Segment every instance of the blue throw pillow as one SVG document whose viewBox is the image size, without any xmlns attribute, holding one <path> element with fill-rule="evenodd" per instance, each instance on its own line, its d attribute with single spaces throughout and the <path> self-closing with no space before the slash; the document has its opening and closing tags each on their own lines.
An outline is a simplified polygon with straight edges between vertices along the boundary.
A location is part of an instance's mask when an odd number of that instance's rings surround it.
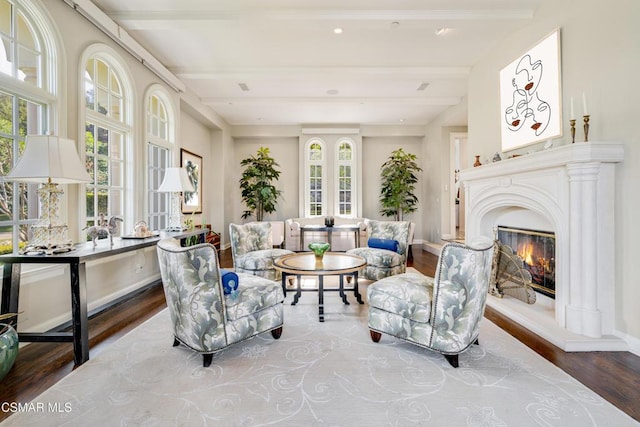
<svg viewBox="0 0 640 427">
<path fill-rule="evenodd" d="M 220 269 L 221 278 L 223 289 L 225 295 L 230 295 L 233 297 L 237 296 L 237 290 L 239 282 L 238 275 L 233 271 L 224 269 Z"/>
<path fill-rule="evenodd" d="M 368 246 L 371 248 L 386 249 L 394 252 L 398 252 L 400 248 L 399 247 L 399 243 L 397 240 L 389 239 L 373 238 L 369 238 L 368 242 Z"/>
</svg>

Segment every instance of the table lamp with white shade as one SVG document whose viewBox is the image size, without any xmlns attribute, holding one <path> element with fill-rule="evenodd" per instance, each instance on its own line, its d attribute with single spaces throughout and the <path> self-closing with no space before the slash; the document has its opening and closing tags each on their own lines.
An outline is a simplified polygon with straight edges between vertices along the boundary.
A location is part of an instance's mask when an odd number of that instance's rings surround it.
<svg viewBox="0 0 640 427">
<path fill-rule="evenodd" d="M 67 237 L 68 229 L 67 225 L 61 222 L 59 216 L 59 209 L 60 197 L 64 192 L 57 185 L 66 184 L 88 182 L 92 181 L 77 153 L 75 141 L 51 135 L 27 135 L 25 143 L 25 149 L 17 164 L 5 178 L 5 180 L 41 184 L 38 189 L 40 214 L 37 223 L 30 226 L 31 239 L 27 245 L 20 253 L 27 253 L 34 252 L 48 254 L 70 251 L 73 247 L 72 241 Z"/>
<path fill-rule="evenodd" d="M 160 192 L 167 192 L 171 193 L 171 199 L 169 221 L 166 231 L 183 231 L 181 208 L 181 193 L 186 192 L 194 192 L 195 190 L 191 182 L 188 177 L 186 169 L 177 167 L 170 167 L 165 169 L 165 174 L 164 179 L 157 191 Z"/>
</svg>

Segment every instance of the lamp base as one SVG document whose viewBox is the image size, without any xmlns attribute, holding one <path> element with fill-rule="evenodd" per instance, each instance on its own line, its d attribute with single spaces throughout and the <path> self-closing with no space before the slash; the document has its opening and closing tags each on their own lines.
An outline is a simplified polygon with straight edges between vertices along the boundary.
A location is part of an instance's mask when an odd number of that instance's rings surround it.
<svg viewBox="0 0 640 427">
<path fill-rule="evenodd" d="M 169 222 L 166 231 L 183 231 L 184 227 L 182 225 L 181 202 L 181 197 L 179 192 L 171 192 L 171 201 L 169 217 Z"/>
<path fill-rule="evenodd" d="M 65 224 L 56 226 L 50 225 L 36 225 L 31 226 L 32 238 L 28 245 L 18 253 L 25 254 L 31 253 L 51 255 L 57 253 L 61 253 L 68 252 L 74 249 L 72 241 L 66 239 L 68 228 Z"/>
</svg>

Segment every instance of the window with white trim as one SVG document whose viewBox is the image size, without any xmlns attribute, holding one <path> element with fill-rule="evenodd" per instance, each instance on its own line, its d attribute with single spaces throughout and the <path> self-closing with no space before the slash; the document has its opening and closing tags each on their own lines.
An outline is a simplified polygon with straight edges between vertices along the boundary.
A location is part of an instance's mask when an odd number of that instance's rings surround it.
<svg viewBox="0 0 640 427">
<path fill-rule="evenodd" d="M 5 177 L 16 164 L 25 147 L 25 137 L 30 134 L 43 134 L 48 128 L 48 117 L 56 100 L 54 96 L 55 88 L 49 86 L 48 77 L 55 65 L 47 59 L 54 55 L 49 28 L 38 28 L 35 24 L 37 11 L 30 2 L 0 0 L 0 73 L 3 77 L 0 92 L 0 176 Z M 25 245 L 29 238 L 28 231 L 29 225 L 35 223 L 39 215 L 38 197 L 36 191 L 38 185 L 0 180 L 0 254 L 16 252 Z"/>
<path fill-rule="evenodd" d="M 305 216 L 320 216 L 326 214 L 325 181 L 326 168 L 325 165 L 325 145 L 319 138 L 309 141 L 306 152 L 306 178 L 305 180 L 307 188 L 306 193 Z"/>
<path fill-rule="evenodd" d="M 336 177 L 337 187 L 336 192 L 338 196 L 335 200 L 336 204 L 335 213 L 340 216 L 344 216 L 348 217 L 353 216 L 354 186 L 355 177 L 354 174 L 355 164 L 353 142 L 346 140 L 340 140 L 337 146 L 337 173 Z"/>
<path fill-rule="evenodd" d="M 157 192 L 157 188 L 161 185 L 166 168 L 171 166 L 171 152 L 173 145 L 173 141 L 171 121 L 173 119 L 161 94 L 156 91 L 148 96 L 147 101 L 147 192 L 148 198 L 147 202 L 148 216 L 147 224 L 151 230 L 159 230 L 167 228 L 169 213 L 170 194 Z"/>
<path fill-rule="evenodd" d="M 355 141 L 347 136 L 327 141 L 318 137 L 313 137 L 305 143 L 303 156 L 304 164 L 304 216 L 308 217 L 333 215 L 345 217 L 356 217 L 359 210 L 358 203 L 358 189 L 357 146 Z"/>
<path fill-rule="evenodd" d="M 93 180 L 85 186 L 86 221 L 88 225 L 94 225 L 102 213 L 106 218 L 114 215 L 125 216 L 125 155 L 130 132 L 130 124 L 125 121 L 126 113 L 125 109 L 128 94 L 124 93 L 121 77 L 111 63 L 113 59 L 94 54 L 86 62 L 84 87 L 85 99 L 85 150 L 87 169 Z"/>
</svg>

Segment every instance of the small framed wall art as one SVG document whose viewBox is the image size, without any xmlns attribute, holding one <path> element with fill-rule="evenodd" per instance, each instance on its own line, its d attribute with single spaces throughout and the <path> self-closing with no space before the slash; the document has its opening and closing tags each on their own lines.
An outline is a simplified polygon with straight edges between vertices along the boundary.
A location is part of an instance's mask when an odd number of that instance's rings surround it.
<svg viewBox="0 0 640 427">
<path fill-rule="evenodd" d="M 508 151 L 538 142 L 562 136 L 561 74 L 560 69 L 560 30 L 557 29 L 500 71 L 500 94 L 502 151 Z"/>
<path fill-rule="evenodd" d="M 202 213 L 202 194 L 203 172 L 202 157 L 184 149 L 181 149 L 180 157 L 181 167 L 186 169 L 188 177 L 195 190 L 194 192 L 183 192 L 182 208 L 182 212 L 186 214 L 191 213 Z"/>
</svg>

